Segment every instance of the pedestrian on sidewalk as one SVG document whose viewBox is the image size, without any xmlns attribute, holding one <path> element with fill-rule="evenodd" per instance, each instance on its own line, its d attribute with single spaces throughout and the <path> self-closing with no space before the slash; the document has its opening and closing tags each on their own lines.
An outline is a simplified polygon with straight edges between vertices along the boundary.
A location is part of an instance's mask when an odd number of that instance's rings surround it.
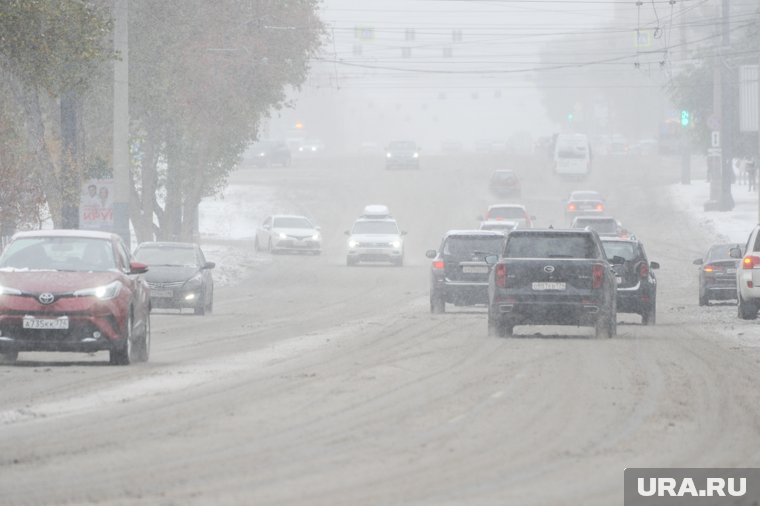
<svg viewBox="0 0 760 506">
<path fill-rule="evenodd" d="M 748 191 L 757 191 L 757 168 L 756 164 L 754 160 L 745 160 L 745 169 L 747 174 L 748 182 Z"/>
</svg>

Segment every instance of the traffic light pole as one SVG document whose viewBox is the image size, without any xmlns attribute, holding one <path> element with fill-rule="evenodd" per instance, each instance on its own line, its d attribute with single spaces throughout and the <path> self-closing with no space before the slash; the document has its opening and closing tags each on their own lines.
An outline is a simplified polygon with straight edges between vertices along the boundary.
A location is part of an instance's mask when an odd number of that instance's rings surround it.
<svg viewBox="0 0 760 506">
<path fill-rule="evenodd" d="M 717 72 L 721 77 L 721 87 L 720 100 L 721 104 L 720 127 L 720 142 L 722 154 L 721 179 L 719 202 L 719 211 L 731 211 L 734 207 L 734 200 L 732 196 L 731 187 L 734 178 L 733 167 L 733 150 L 734 130 L 733 97 L 730 79 L 722 79 L 724 72 Z M 729 0 L 722 0 L 722 52 L 728 52 L 730 44 L 729 7 Z M 722 65 L 723 58 L 717 58 L 715 65 Z M 725 72 L 727 76 L 731 74 Z"/>
</svg>

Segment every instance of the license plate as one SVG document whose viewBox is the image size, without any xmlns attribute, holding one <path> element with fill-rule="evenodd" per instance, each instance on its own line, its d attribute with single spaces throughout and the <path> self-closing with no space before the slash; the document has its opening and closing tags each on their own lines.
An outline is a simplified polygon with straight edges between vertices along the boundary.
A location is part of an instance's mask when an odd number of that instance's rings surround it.
<svg viewBox="0 0 760 506">
<path fill-rule="evenodd" d="M 69 329 L 69 321 L 68 317 L 64 316 L 54 319 L 37 318 L 29 317 L 24 317 L 22 325 L 24 329 L 41 329 L 64 330 Z"/>
<path fill-rule="evenodd" d="M 161 298 L 169 298 L 173 297 L 173 291 L 171 290 L 151 290 L 151 296 Z"/>
<path fill-rule="evenodd" d="M 616 278 L 616 283 L 618 284 L 622 284 L 623 280 L 622 277 L 618 276 Z"/>
<path fill-rule="evenodd" d="M 532 282 L 532 289 L 536 291 L 557 290 L 566 290 L 566 282 Z"/>
<path fill-rule="evenodd" d="M 473 273 L 484 274 L 489 272 L 489 268 L 486 266 L 462 266 L 462 272 L 465 273 Z"/>
<path fill-rule="evenodd" d="M 727 274 L 734 274 L 736 273 L 736 269 L 734 268 L 730 268 L 726 270 Z"/>
</svg>

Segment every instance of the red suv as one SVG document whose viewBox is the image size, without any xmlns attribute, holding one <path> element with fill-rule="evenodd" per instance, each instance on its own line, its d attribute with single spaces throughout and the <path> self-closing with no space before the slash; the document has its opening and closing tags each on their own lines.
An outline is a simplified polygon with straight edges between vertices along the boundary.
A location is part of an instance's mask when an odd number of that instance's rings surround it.
<svg viewBox="0 0 760 506">
<path fill-rule="evenodd" d="M 118 235 L 103 232 L 68 230 L 49 230 L 17 233 L 0 256 L 0 359 L 6 363 L 14 363 L 20 351 L 38 351 L 91 352 L 109 350 L 111 364 L 124 365 L 134 361 L 148 361 L 150 347 L 150 291 L 142 276 L 147 270 L 147 265 L 131 261 L 131 255 Z"/>
</svg>

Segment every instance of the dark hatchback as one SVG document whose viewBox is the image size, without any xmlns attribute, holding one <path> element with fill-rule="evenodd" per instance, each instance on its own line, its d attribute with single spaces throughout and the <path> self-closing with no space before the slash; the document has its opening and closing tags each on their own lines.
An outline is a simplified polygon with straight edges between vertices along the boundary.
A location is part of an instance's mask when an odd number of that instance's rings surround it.
<svg viewBox="0 0 760 506">
<path fill-rule="evenodd" d="M 145 276 L 151 290 L 151 302 L 153 308 L 173 309 L 192 308 L 196 314 L 202 315 L 213 311 L 213 294 L 214 286 L 211 272 L 216 263 L 207 261 L 200 247 L 193 243 L 169 242 L 147 242 L 139 245 L 134 254 L 138 260 L 151 268 Z"/>
<path fill-rule="evenodd" d="M 736 273 L 741 260 L 730 257 L 730 249 L 739 248 L 743 254 L 744 244 L 725 243 L 712 245 L 703 257 L 696 259 L 693 263 L 700 266 L 699 275 L 699 306 L 707 306 L 711 300 L 736 300 L 737 294 Z"/>
<path fill-rule="evenodd" d="M 657 281 L 653 271 L 659 269 L 659 263 L 648 261 L 643 244 L 637 240 L 620 239 L 603 237 L 602 242 L 607 258 L 620 257 L 625 259 L 625 263 L 612 265 L 616 275 L 617 289 L 617 313 L 639 314 L 642 318 L 642 325 L 654 325 L 656 321 L 656 305 Z"/>
<path fill-rule="evenodd" d="M 432 259 L 430 279 L 430 308 L 432 313 L 445 313 L 446 302 L 459 306 L 469 306 L 488 303 L 488 278 L 490 269 L 485 260 L 486 256 L 499 255 L 504 245 L 505 236 L 502 232 L 479 230 L 452 230 L 445 234 L 438 249 L 427 251 L 426 256 Z"/>
<path fill-rule="evenodd" d="M 521 196 L 521 184 L 519 179 L 515 172 L 511 170 L 497 170 L 492 173 L 489 182 L 489 189 L 492 194 L 498 197 L 515 196 Z"/>
</svg>

